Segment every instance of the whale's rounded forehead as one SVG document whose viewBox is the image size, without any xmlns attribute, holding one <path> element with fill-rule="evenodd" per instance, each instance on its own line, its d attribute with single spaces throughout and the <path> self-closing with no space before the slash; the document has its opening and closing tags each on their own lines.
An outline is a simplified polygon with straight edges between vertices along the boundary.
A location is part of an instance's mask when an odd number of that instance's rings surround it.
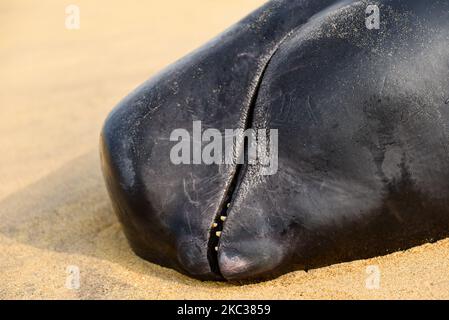
<svg viewBox="0 0 449 320">
<path fill-rule="evenodd" d="M 386 59 L 406 57 L 414 54 L 414 51 L 426 48 L 436 53 L 443 48 L 448 36 L 448 4 L 436 1 L 430 1 L 427 5 L 420 4 L 416 1 L 378 1 L 373 2 L 363 1 L 343 1 L 322 11 L 317 15 L 310 18 L 308 22 L 294 30 L 278 49 L 276 54 L 286 57 L 292 55 L 297 56 L 303 54 L 314 54 L 311 44 L 318 42 L 323 46 L 328 42 L 333 44 L 339 41 L 345 44 L 346 53 L 339 53 L 340 48 L 335 48 L 333 55 L 348 54 L 357 47 L 364 54 Z M 374 29 L 367 28 L 368 14 L 373 4 L 378 9 L 379 27 Z M 307 48 L 306 52 L 298 52 L 299 47 Z M 328 61 L 333 57 L 327 52 Z M 271 61 L 270 65 L 275 65 L 277 61 Z M 442 43 L 441 49 L 435 48 Z"/>
</svg>

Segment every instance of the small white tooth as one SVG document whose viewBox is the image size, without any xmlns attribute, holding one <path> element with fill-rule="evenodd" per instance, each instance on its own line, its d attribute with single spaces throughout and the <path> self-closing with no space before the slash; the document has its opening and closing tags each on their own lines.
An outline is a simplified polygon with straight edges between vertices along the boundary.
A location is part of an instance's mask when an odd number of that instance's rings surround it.
<svg viewBox="0 0 449 320">
<path fill-rule="evenodd" d="M 217 237 L 220 237 L 222 232 L 221 231 L 217 231 L 216 234 Z"/>
<path fill-rule="evenodd" d="M 228 203 L 227 206 L 228 209 L 230 207 L 230 203 Z"/>
<path fill-rule="evenodd" d="M 220 217 L 221 221 L 225 222 L 224 221 L 226 220 L 226 216 L 222 216 Z"/>
<path fill-rule="evenodd" d="M 213 223 L 212 227 L 215 228 L 219 225 L 217 223 Z"/>
<path fill-rule="evenodd" d="M 215 249 L 215 251 L 218 251 L 218 246 L 216 246 Z"/>
</svg>

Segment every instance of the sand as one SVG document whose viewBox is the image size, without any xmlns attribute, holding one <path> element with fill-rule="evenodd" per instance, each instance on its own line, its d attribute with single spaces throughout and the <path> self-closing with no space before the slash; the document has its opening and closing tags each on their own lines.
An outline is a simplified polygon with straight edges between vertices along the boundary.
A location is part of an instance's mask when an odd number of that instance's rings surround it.
<svg viewBox="0 0 449 320">
<path fill-rule="evenodd" d="M 0 298 L 5 299 L 226 299 L 374 299 L 449 298 L 449 239 L 382 257 L 332 266 L 307 272 L 301 271 L 290 273 L 272 281 L 243 285 L 197 281 L 140 259 L 132 253 L 111 208 L 100 172 L 98 150 L 99 130 L 108 112 L 126 94 L 157 71 L 200 45 L 261 4 L 262 0 L 127 1 L 123 2 L 75 0 L 81 11 L 80 30 L 66 30 L 65 25 L 65 1 L 42 1 L 2 0 L 0 4 L 0 167 Z M 381 273 L 379 288 L 366 287 L 367 268 L 375 264 Z M 67 272 L 72 268 L 80 270 L 78 288 L 75 277 Z"/>
</svg>

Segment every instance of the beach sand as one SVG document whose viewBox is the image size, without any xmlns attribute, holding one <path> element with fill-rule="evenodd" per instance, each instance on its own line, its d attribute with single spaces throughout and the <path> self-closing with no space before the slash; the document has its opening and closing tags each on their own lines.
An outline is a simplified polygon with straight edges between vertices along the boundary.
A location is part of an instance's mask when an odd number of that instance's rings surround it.
<svg viewBox="0 0 449 320">
<path fill-rule="evenodd" d="M 114 299 L 317 299 L 449 298 L 449 239 L 378 258 L 336 265 L 307 272 L 301 271 L 291 273 L 271 281 L 244 285 L 198 281 L 140 259 L 133 254 L 112 211 L 100 171 L 98 149 L 99 133 L 104 119 L 113 106 L 135 87 L 164 67 L 202 44 L 264 2 L 259 0 L 128 1 L 124 2 L 75 0 L 81 11 L 80 30 L 65 29 L 65 8 L 71 2 L 46 0 L 42 1 L 2 0 L 0 4 L 0 144 L 2 153 L 0 157 L 0 299 Z M 366 286 L 370 279 L 367 268 L 376 265 L 380 273 L 380 286 L 376 287 Z M 68 270 L 80 270 L 79 287 L 73 284 L 74 275 Z"/>
</svg>

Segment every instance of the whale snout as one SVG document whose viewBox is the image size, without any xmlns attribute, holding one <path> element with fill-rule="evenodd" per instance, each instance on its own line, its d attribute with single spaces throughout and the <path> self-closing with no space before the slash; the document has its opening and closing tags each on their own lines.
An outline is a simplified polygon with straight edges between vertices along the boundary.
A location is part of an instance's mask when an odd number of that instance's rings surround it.
<svg viewBox="0 0 449 320">
<path fill-rule="evenodd" d="M 447 97 L 449 90 L 449 2 L 434 0 L 378 0 L 382 17 L 379 29 L 367 28 L 367 1 L 315 0 L 275 0 L 268 3 L 204 46 L 175 63 L 136 89 L 113 110 L 105 122 L 101 138 L 102 169 L 114 209 L 132 248 L 142 258 L 202 280 L 254 280 L 276 276 L 299 267 L 309 268 L 376 256 L 448 236 L 449 214 L 449 151 Z M 244 163 L 222 161 L 228 154 Z M 228 139 L 232 141 L 230 153 L 226 149 Z"/>
</svg>

